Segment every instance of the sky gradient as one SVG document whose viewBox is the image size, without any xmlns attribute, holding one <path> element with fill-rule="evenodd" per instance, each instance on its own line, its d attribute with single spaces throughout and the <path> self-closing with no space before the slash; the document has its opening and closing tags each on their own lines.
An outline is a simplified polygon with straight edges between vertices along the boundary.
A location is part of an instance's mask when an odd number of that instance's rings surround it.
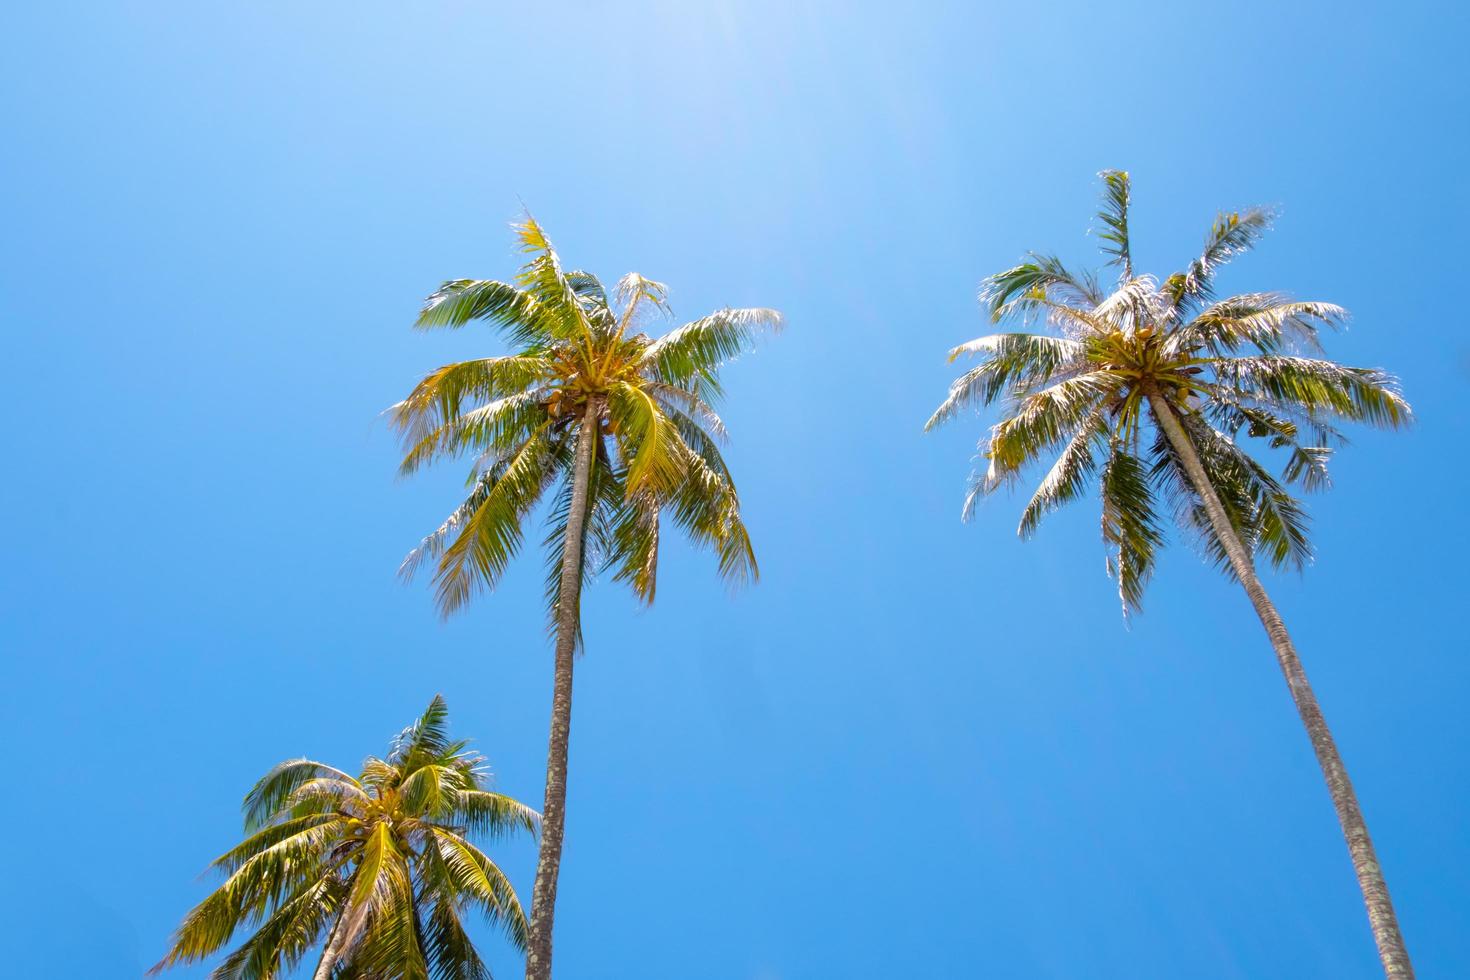
<svg viewBox="0 0 1470 980">
<path fill-rule="evenodd" d="M 1133 172 L 1135 263 L 1165 275 L 1192 257 L 1218 208 L 1281 204 L 1276 232 L 1222 277 L 1224 290 L 1284 289 L 1353 310 L 1333 357 L 1397 372 L 1420 420 L 1407 434 L 1354 433 L 1328 494 L 1311 499 L 1319 561 L 1303 575 L 1267 575 L 1354 779 L 1421 977 L 1470 976 L 1470 719 L 1463 614 L 1470 338 L 1458 312 L 1469 211 L 1465 8 L 1445 4 L 918 3 L 412 3 L 103 4 L 57 1 L 0 14 L 2 384 L 12 403 L 0 492 L 0 708 L 14 752 L 0 933 L 14 977 L 137 978 L 208 885 L 197 874 L 239 835 L 239 798 L 274 761 L 303 753 L 351 769 L 443 691 L 455 726 L 491 759 L 500 789 L 540 807 L 551 674 L 539 554 L 529 549 L 495 595 L 441 624 L 427 588 L 395 581 L 397 561 L 458 499 L 461 467 L 397 482 L 395 442 L 377 414 L 434 365 L 502 349 L 488 329 L 418 335 L 408 328 L 421 298 L 447 277 L 510 277 L 518 263 L 507 226 L 524 204 L 546 226 L 568 263 L 612 280 L 631 269 L 667 283 L 684 319 L 723 305 L 779 307 L 789 329 L 726 371 L 732 461 L 764 574 L 759 587 L 729 596 L 706 556 L 671 547 L 651 611 L 607 580 L 589 590 L 573 727 L 568 834 L 557 919 L 558 977 L 741 980 L 924 977 L 1368 980 L 1379 968 L 1327 792 L 1266 641 L 1243 595 L 1181 543 L 1166 554 L 1139 618 L 1123 623 L 1089 502 L 1051 519 L 1031 543 L 1013 536 L 1022 499 L 996 497 L 966 526 L 959 508 L 982 418 L 920 432 L 953 375 L 945 350 L 984 331 L 976 284 L 1034 247 L 1090 263 L 1099 169 Z M 528 901 L 535 852 L 527 842 L 493 850 Z M 519 969 L 505 944 L 487 935 L 484 948 L 502 979 Z"/>
</svg>

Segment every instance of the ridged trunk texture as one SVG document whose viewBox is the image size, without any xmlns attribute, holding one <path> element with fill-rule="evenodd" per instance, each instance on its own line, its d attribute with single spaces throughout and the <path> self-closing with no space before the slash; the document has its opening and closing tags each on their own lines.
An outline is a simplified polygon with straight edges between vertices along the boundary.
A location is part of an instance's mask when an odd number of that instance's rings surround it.
<svg viewBox="0 0 1470 980">
<path fill-rule="evenodd" d="M 589 400 L 577 441 L 572 490 L 560 576 L 559 600 L 556 611 L 553 699 L 539 856 L 533 892 L 530 927 L 527 941 L 526 980 L 550 980 L 552 968 L 552 936 L 559 869 L 564 837 L 569 738 L 572 708 L 573 670 L 579 627 L 584 535 L 590 482 L 601 413 L 596 400 Z"/>
<path fill-rule="evenodd" d="M 1326 781 L 1349 850 L 1386 977 L 1396 980 L 1412 980 L 1414 973 L 1374 848 L 1347 772 L 1285 626 L 1254 571 L 1252 558 L 1235 532 L 1218 497 L 1210 483 L 1189 436 L 1170 405 L 1159 394 L 1149 394 L 1152 412 L 1184 467 L 1188 477 L 1202 501 L 1212 527 L 1268 635 Z"/>
</svg>

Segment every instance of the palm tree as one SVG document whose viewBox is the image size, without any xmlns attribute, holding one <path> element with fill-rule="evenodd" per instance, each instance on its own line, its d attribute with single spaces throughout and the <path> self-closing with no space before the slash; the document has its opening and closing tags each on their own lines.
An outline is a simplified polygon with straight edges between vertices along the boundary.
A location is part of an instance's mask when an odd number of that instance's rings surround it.
<svg viewBox="0 0 1470 980">
<path fill-rule="evenodd" d="M 313 980 L 425 980 L 429 977 L 486 980 L 491 976 L 465 931 L 462 913 L 473 908 L 501 927 L 518 949 L 524 947 L 527 922 L 507 877 L 467 836 L 504 837 L 520 831 L 536 832 L 538 814 L 507 796 L 488 791 L 482 758 L 448 736 L 446 702 L 436 695 L 422 716 L 396 738 L 386 759 L 368 757 L 358 777 L 305 757 L 279 763 L 255 785 L 243 802 L 247 839 L 215 860 L 211 867 L 227 875 L 226 882 L 186 916 L 169 951 L 150 973 L 208 957 L 226 945 L 241 928 L 254 927 L 254 932 L 210 974 L 214 980 L 264 980 L 284 976 L 321 943 Z"/>
<path fill-rule="evenodd" d="M 1260 583 L 1252 558 L 1261 555 L 1275 567 L 1301 567 L 1311 556 L 1305 512 L 1286 485 L 1312 490 L 1327 486 L 1327 463 L 1342 420 L 1398 428 L 1412 417 L 1394 378 L 1380 370 L 1346 367 L 1319 356 L 1318 329 L 1340 323 L 1346 312 L 1335 306 L 1262 291 L 1218 299 L 1213 291 L 1217 268 L 1258 242 L 1273 214 L 1264 208 L 1217 216 L 1200 255 L 1162 282 L 1134 272 L 1129 235 L 1130 180 L 1125 172 L 1107 171 L 1101 220 L 1103 251 L 1120 270 L 1116 285 L 1104 290 L 1097 275 L 1071 273 L 1056 257 L 1032 253 L 1026 262 L 986 279 L 980 297 L 993 322 L 1046 320 L 1051 333 L 1015 332 L 984 336 L 955 348 L 949 356 L 978 355 L 981 363 L 955 381 L 927 428 L 949 421 L 967 407 L 1003 400 L 1004 411 L 980 449 L 988 465 L 973 477 L 963 513 L 968 520 L 979 498 L 1013 482 L 1042 456 L 1053 460 L 1020 517 L 1019 535 L 1032 536 L 1045 514 L 1097 487 L 1102 503 L 1102 534 L 1126 614 L 1137 609 L 1163 539 L 1160 502 L 1171 505 L 1181 527 L 1198 536 L 1207 555 L 1244 588 L 1265 628 L 1328 785 L 1348 845 L 1386 976 L 1407 979 L 1413 973 L 1383 877 L 1351 783 L 1284 624 Z M 1279 480 L 1239 442 L 1242 435 L 1259 439 L 1285 458 Z"/>
<path fill-rule="evenodd" d="M 425 563 L 431 563 L 439 610 L 446 616 L 461 608 L 477 590 L 494 588 L 522 543 L 525 525 L 535 507 L 550 495 L 545 543 L 549 556 L 547 597 L 555 642 L 553 694 L 542 839 L 534 887 L 526 973 L 528 980 L 550 978 L 554 908 L 563 840 L 574 655 L 580 643 L 580 592 L 593 573 L 609 570 L 647 604 L 654 598 L 662 518 L 668 515 L 696 544 L 714 550 L 721 576 L 732 582 L 755 579 L 757 568 L 733 481 L 718 447 L 726 432 L 712 405 L 720 393 L 719 365 L 747 349 L 763 328 L 780 328 L 781 316 L 770 309 L 723 309 L 653 338 L 638 330 L 647 314 L 668 313 L 666 286 L 631 273 L 619 281 L 612 299 L 594 275 L 564 269 L 544 231 L 528 216 L 514 228 L 523 251 L 532 255 L 514 283 L 485 280 L 449 280 L 428 298 L 416 322 L 419 328 L 456 327 L 481 319 L 502 330 L 515 352 L 447 365 L 430 373 L 388 414 L 405 440 L 404 474 L 442 457 L 473 455 L 468 497 L 406 558 L 402 571 L 410 577 Z"/>
</svg>

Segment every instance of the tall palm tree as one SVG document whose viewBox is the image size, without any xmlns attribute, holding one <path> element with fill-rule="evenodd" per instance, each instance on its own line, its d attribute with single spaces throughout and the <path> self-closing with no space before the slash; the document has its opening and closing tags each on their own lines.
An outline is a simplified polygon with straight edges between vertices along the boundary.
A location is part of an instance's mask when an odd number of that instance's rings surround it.
<svg viewBox="0 0 1470 980">
<path fill-rule="evenodd" d="M 749 346 L 763 328 L 780 328 L 781 316 L 770 309 L 723 309 L 653 338 L 639 329 L 650 314 L 668 314 L 666 286 L 631 273 L 619 282 L 612 298 L 594 275 L 565 270 L 542 228 L 528 216 L 514 227 L 522 250 L 532 256 L 513 283 L 488 280 L 449 280 L 428 298 L 416 322 L 419 328 L 457 327 L 478 319 L 500 329 L 515 350 L 509 354 L 450 364 L 429 373 L 389 415 L 405 440 L 404 474 L 442 457 L 473 456 L 468 496 L 404 561 L 405 576 L 430 563 L 439 607 L 446 616 L 461 608 L 478 589 L 494 588 L 521 545 L 531 512 L 550 494 L 545 544 L 549 555 L 547 596 L 555 641 L 553 694 L 542 839 L 534 887 L 526 973 L 528 980 L 546 980 L 551 974 L 553 918 L 563 840 L 574 655 L 580 643 L 580 595 L 584 582 L 597 571 L 610 570 L 647 604 L 654 598 L 662 518 L 669 516 L 696 544 L 714 550 L 720 574 L 733 583 L 756 578 L 757 567 L 733 480 L 718 448 L 726 432 L 712 405 L 721 392 L 717 369 Z"/>
<path fill-rule="evenodd" d="M 225 946 L 242 927 L 255 931 L 210 974 L 214 980 L 266 980 L 284 976 L 321 944 L 313 980 L 449 980 L 487 980 L 491 976 L 464 929 L 463 912 L 474 909 L 502 928 L 517 948 L 524 948 L 527 924 L 511 885 L 493 861 L 469 840 L 471 834 L 494 838 L 537 829 L 537 813 L 512 799 L 487 790 L 483 759 L 447 735 L 447 707 L 437 695 L 422 716 L 396 738 L 386 759 L 367 758 L 358 777 L 306 758 L 282 761 L 261 779 L 243 800 L 246 839 L 214 861 L 212 867 L 228 876 L 223 884 L 186 916 L 167 955 L 151 972 L 204 959 Z"/>
<path fill-rule="evenodd" d="M 1129 235 L 1130 181 L 1125 172 L 1107 171 L 1100 222 L 1103 251 L 1120 270 L 1116 284 L 1104 289 L 1097 275 L 1071 273 L 1055 256 L 1031 254 L 1026 262 L 986 279 L 980 295 L 994 322 L 1044 320 L 1053 331 L 992 334 L 954 348 L 950 356 L 977 355 L 981 363 L 957 379 L 927 426 L 932 429 L 971 406 L 1003 401 L 1003 413 L 980 448 L 988 466 L 973 477 L 963 513 L 968 520 L 979 498 L 1013 482 L 1038 458 L 1053 460 L 1022 514 L 1018 534 L 1029 538 L 1045 514 L 1097 487 L 1102 503 L 1102 534 L 1126 614 L 1137 608 L 1163 540 L 1161 502 L 1171 505 L 1181 527 L 1198 536 L 1207 555 L 1244 588 L 1269 638 L 1328 785 L 1352 858 L 1386 976 L 1407 979 L 1413 973 L 1381 871 L 1351 783 L 1283 621 L 1256 576 L 1254 555 L 1276 566 L 1301 567 L 1311 556 L 1305 512 L 1286 486 L 1322 489 L 1341 420 L 1397 428 L 1412 418 L 1394 378 L 1379 370 L 1343 366 L 1320 356 L 1318 329 L 1335 325 L 1346 315 L 1340 307 L 1261 291 L 1217 299 L 1213 282 L 1219 266 L 1256 244 L 1273 216 L 1266 208 L 1217 216 L 1200 255 L 1162 282 L 1134 271 Z M 1279 480 L 1239 442 L 1242 436 L 1257 438 L 1285 459 Z"/>
</svg>

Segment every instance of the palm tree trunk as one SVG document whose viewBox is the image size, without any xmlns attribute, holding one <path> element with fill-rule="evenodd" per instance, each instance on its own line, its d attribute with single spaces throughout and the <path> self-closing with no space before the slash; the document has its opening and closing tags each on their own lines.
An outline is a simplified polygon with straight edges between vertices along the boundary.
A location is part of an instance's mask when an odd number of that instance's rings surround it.
<svg viewBox="0 0 1470 980">
<path fill-rule="evenodd" d="M 594 398 L 589 402 L 578 436 L 569 513 L 561 567 L 559 599 L 555 613 L 556 623 L 553 700 L 539 856 L 533 891 L 530 928 L 527 943 L 526 980 L 551 980 L 554 908 L 564 832 L 569 734 L 571 718 L 574 656 L 578 638 L 584 538 L 591 474 L 601 415 L 600 406 Z"/>
<path fill-rule="evenodd" d="M 1213 529 L 1267 633 L 1323 773 L 1348 846 L 1386 977 L 1396 980 L 1412 980 L 1414 974 L 1376 854 L 1348 775 L 1284 623 L 1254 572 L 1252 558 L 1236 534 L 1186 431 L 1168 403 L 1157 393 L 1148 394 L 1153 412 L 1203 503 Z"/>
<path fill-rule="evenodd" d="M 347 931 L 344 927 L 346 916 L 340 913 L 331 930 L 321 958 L 316 969 L 313 974 L 313 980 L 330 980 L 333 971 L 341 954 Z"/>
</svg>

